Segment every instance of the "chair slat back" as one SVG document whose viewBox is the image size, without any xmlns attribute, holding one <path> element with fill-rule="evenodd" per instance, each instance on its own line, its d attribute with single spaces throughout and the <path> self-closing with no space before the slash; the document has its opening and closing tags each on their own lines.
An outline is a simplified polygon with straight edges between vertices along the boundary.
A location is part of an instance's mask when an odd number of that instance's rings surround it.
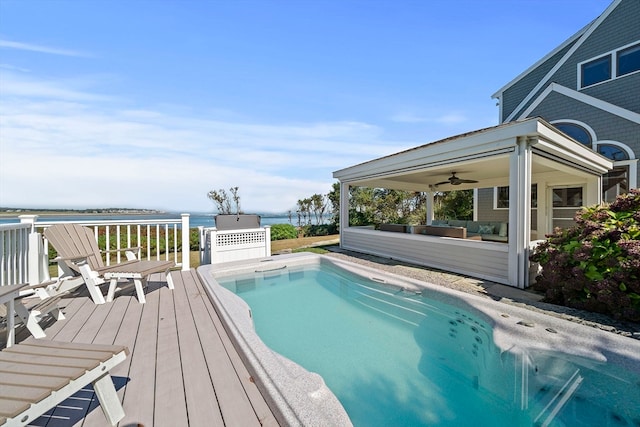
<svg viewBox="0 0 640 427">
<path fill-rule="evenodd" d="M 55 224 L 44 231 L 45 236 L 53 246 L 61 257 L 65 258 L 79 256 L 77 255 L 92 254 L 86 259 L 92 270 L 98 269 L 104 265 L 97 242 L 91 229 L 75 224 Z M 72 262 L 68 261 L 66 263 L 74 272 L 79 270 Z"/>
</svg>

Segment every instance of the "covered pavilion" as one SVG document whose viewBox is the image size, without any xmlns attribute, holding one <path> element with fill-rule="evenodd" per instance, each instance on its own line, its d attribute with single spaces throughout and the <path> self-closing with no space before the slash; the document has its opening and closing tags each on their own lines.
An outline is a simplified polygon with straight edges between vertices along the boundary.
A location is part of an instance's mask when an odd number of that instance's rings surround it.
<svg viewBox="0 0 640 427">
<path fill-rule="evenodd" d="M 532 118 L 521 121 L 508 123 L 455 136 L 335 171 L 332 176 L 340 181 L 340 244 L 342 248 L 391 258 L 459 273 L 521 288 L 530 286 L 529 253 L 536 240 L 542 239 L 553 230 L 553 189 L 560 187 L 582 187 L 584 207 L 601 203 L 602 178 L 613 166 L 611 161 L 571 138 L 540 118 Z M 432 225 L 434 193 L 444 191 L 508 186 L 508 242 L 504 243 L 408 233 L 395 233 L 376 230 L 369 227 L 349 227 L 349 189 L 356 186 L 423 192 L 427 194 L 426 225 Z M 437 184 L 448 180 L 454 171 L 459 178 L 471 178 L 475 183 Z M 532 184 L 537 184 L 537 208 L 532 210 Z M 535 215 L 536 230 L 532 230 L 532 215 Z"/>
</svg>

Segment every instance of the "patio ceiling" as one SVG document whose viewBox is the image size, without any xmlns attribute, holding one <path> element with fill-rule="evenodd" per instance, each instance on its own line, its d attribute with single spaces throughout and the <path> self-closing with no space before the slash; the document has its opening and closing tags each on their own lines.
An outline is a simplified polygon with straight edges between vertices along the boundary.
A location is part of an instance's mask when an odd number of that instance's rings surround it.
<svg viewBox="0 0 640 427">
<path fill-rule="evenodd" d="M 509 185 L 509 177 L 511 153 L 517 149 L 518 138 L 526 138 L 535 148 L 532 157 L 532 182 L 536 182 L 537 178 L 544 177 L 545 181 L 562 183 L 567 185 L 582 182 L 586 176 L 604 172 L 611 167 L 610 161 L 566 136 L 542 120 L 535 118 L 520 122 L 510 123 L 457 136 L 377 159 L 334 172 L 334 177 L 350 185 L 413 191 L 448 191 Z M 435 186 L 440 182 L 446 181 L 454 171 L 458 178 L 478 181 L 478 183 L 468 183 L 457 185 L 446 184 Z"/>
</svg>

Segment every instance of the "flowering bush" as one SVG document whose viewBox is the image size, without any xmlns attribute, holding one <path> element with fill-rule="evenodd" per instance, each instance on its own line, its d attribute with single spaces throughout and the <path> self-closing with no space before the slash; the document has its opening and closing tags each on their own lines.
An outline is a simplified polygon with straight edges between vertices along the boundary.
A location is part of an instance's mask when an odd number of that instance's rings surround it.
<svg viewBox="0 0 640 427">
<path fill-rule="evenodd" d="M 576 225 L 568 229 L 556 229 L 552 235 L 547 236 L 548 240 L 537 247 L 529 259 L 542 265 L 542 272 L 538 277 L 534 288 L 545 292 L 547 302 L 608 314 L 620 319 L 640 321 L 640 190 L 634 189 L 627 194 L 620 196 L 608 206 L 604 205 L 585 208 L 575 214 Z"/>
</svg>

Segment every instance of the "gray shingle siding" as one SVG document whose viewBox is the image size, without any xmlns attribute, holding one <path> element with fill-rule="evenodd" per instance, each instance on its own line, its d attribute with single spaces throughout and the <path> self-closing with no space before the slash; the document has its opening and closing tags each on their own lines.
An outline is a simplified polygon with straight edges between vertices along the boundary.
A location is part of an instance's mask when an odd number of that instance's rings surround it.
<svg viewBox="0 0 640 427">
<path fill-rule="evenodd" d="M 640 0 L 624 0 L 620 4 L 593 32 L 575 52 L 565 66 L 573 67 L 575 74 L 577 63 L 594 58 L 635 41 L 640 40 L 640 25 L 639 21 L 640 11 Z M 573 86 L 574 89 L 578 87 Z"/>
<path fill-rule="evenodd" d="M 503 92 L 502 103 L 502 114 L 501 121 L 505 120 L 536 85 L 556 64 L 575 42 L 570 44 L 540 65 L 539 67 L 532 71 L 515 84 Z"/>
<path fill-rule="evenodd" d="M 508 209 L 494 209 L 494 188 L 478 188 L 478 221 L 504 222 L 508 222 L 509 214 Z M 531 219 L 531 226 L 535 231 L 537 224 L 536 210 L 532 210 Z"/>
<path fill-rule="evenodd" d="M 636 73 L 621 77 L 615 80 L 610 81 L 581 90 L 582 94 L 583 93 L 635 112 L 640 113 L 640 73 Z"/>
<path fill-rule="evenodd" d="M 516 119 L 550 83 L 554 82 L 574 90 L 579 90 L 578 83 L 578 63 L 585 61 L 607 53 L 640 39 L 640 0 L 624 0 L 591 34 L 572 55 L 551 77 L 547 83 L 535 95 L 530 101 L 519 110 L 515 117 Z M 636 112 L 640 112 L 640 74 L 633 74 L 581 90 L 584 93 L 604 100 L 608 102 Z M 509 116 L 518 105 L 570 47 L 570 45 L 546 61 L 503 93 L 503 121 Z"/>
<path fill-rule="evenodd" d="M 640 156 L 640 125 L 587 104 L 554 92 L 552 93 L 532 111 L 531 116 L 539 116 L 548 121 L 565 120 L 576 120 L 588 124 L 596 134 L 598 141 L 609 140 L 615 141 L 623 143 L 636 153 L 636 158 Z M 640 182 L 640 169 L 638 176 L 638 182 Z"/>
</svg>

